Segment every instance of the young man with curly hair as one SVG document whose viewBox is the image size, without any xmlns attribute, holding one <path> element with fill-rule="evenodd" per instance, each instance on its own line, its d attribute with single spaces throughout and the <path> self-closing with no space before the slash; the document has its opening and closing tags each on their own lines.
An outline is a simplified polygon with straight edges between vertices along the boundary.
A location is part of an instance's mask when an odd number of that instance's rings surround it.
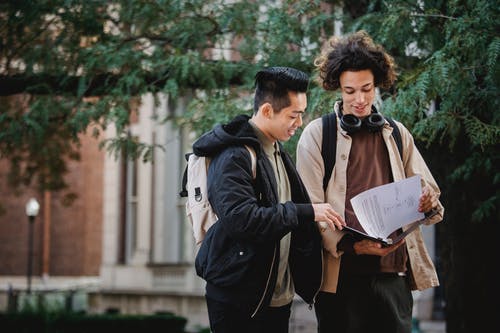
<svg viewBox="0 0 500 333">
<path fill-rule="evenodd" d="M 402 144 L 402 156 L 392 134 L 394 128 L 373 105 L 377 87 L 390 88 L 396 79 L 395 65 L 392 57 L 364 31 L 360 31 L 342 38 L 335 38 L 330 41 L 327 49 L 316 59 L 315 64 L 319 73 L 319 82 L 326 91 L 341 90 L 341 99 L 335 103 L 334 109 L 337 119 L 337 133 L 331 144 L 336 144 L 335 165 L 329 181 L 324 190 L 323 181 L 325 167 L 321 153 L 323 131 L 322 118 L 314 120 L 306 126 L 297 146 L 297 167 L 313 203 L 330 203 L 338 214 L 344 218 L 347 226 L 363 230 L 353 211 L 350 199 L 368 189 L 416 175 L 421 175 L 422 189 L 418 211 L 427 212 L 437 208 L 438 213 L 429 220 L 429 224 L 441 222 L 444 210 L 438 199 L 440 191 L 424 160 L 415 145 L 412 135 L 401 123 L 394 121 L 400 132 Z M 315 308 L 319 333 L 336 332 L 393 332 L 410 333 L 412 329 L 413 290 L 421 290 L 439 285 L 434 266 L 426 249 L 420 229 L 414 231 L 403 240 L 391 246 L 383 247 L 379 242 L 354 239 L 348 232 L 327 228 L 322 231 L 325 263 L 322 288 L 316 299 Z M 397 230 L 391 236 L 399 234 L 403 230 Z"/>
</svg>

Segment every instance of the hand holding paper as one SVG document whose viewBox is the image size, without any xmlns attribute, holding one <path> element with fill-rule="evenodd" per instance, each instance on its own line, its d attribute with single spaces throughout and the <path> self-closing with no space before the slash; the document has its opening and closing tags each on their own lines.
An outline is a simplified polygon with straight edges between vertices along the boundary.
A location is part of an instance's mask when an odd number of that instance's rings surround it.
<svg viewBox="0 0 500 333">
<path fill-rule="evenodd" d="M 417 228 L 425 219 L 425 214 L 418 211 L 419 201 L 422 191 L 419 174 L 415 176 L 399 181 L 383 185 L 370 189 L 359 194 L 351 199 L 351 203 L 354 211 L 358 219 L 366 234 L 354 229 L 346 227 L 346 229 L 366 238 L 380 241 L 386 245 L 395 243 Z M 389 235 L 396 230 L 402 227 L 414 223 L 411 227 L 396 239 L 388 239 Z"/>
</svg>

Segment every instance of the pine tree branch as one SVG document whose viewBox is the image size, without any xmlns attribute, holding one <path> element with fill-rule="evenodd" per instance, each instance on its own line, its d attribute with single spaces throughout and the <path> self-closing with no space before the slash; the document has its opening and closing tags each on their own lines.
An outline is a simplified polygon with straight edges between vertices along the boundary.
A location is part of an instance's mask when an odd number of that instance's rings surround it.
<svg viewBox="0 0 500 333">
<path fill-rule="evenodd" d="M 77 96 L 81 76 L 40 74 L 32 75 L 17 74 L 12 76 L 4 75 L 0 75 L 0 96 L 8 96 L 23 93 L 42 95 L 52 94 L 71 95 Z M 103 74 L 87 77 L 88 86 L 83 94 L 85 97 L 106 95 L 110 88 L 114 86 L 124 76 L 109 74 Z M 140 86 L 136 87 L 138 91 L 130 91 L 132 95 L 140 93 L 139 88 L 147 86 L 150 91 L 161 90 L 171 76 L 167 72 L 148 75 Z M 228 85 L 242 85 L 242 73 L 236 70 L 228 80 L 214 78 L 217 86 L 224 87 Z M 205 88 L 196 80 L 186 83 L 186 88 Z"/>
<path fill-rule="evenodd" d="M 453 20 L 457 20 L 458 18 L 441 14 L 419 14 L 413 13 L 409 15 L 415 17 L 428 17 L 441 18 Z"/>
</svg>

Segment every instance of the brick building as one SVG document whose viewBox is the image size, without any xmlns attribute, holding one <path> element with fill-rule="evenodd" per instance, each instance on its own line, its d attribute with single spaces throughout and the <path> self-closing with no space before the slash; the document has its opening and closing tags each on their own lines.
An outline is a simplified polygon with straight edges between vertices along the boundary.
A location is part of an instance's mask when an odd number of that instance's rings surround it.
<svg viewBox="0 0 500 333">
<path fill-rule="evenodd" d="M 29 198 L 34 197 L 40 202 L 40 211 L 34 222 L 33 276 L 98 276 L 101 262 L 102 248 L 102 193 L 104 152 L 99 151 L 96 140 L 87 136 L 82 136 L 81 157 L 81 162 L 71 161 L 68 166 L 69 170 L 67 180 L 71 191 L 77 194 L 76 199 L 69 205 L 64 203 L 64 192 L 59 193 L 55 192 L 38 193 L 31 188 L 26 188 L 15 191 L 7 185 L 8 160 L 0 160 L 0 202 L 3 209 L 0 220 L 0 276 L 16 276 L 26 274 L 28 253 L 28 229 L 29 223 L 25 211 L 25 206 Z"/>
<path fill-rule="evenodd" d="M 70 205 L 64 204 L 66 191 L 39 193 L 28 187 L 15 192 L 7 186 L 8 161 L 0 160 L 0 201 L 3 211 L 0 219 L 0 311 L 7 306 L 6 295 L 9 286 L 22 292 L 27 287 L 28 243 L 29 222 L 25 212 L 25 204 L 32 196 L 40 202 L 40 211 L 34 222 L 32 290 L 86 289 L 89 294 L 87 308 L 89 312 L 103 312 L 113 309 L 130 313 L 152 313 L 158 311 L 170 311 L 193 318 L 198 323 L 206 323 L 203 293 L 203 281 L 196 276 L 193 266 L 195 246 L 184 216 L 184 201 L 178 195 L 181 177 L 185 164 L 183 156 L 193 138 L 168 120 L 165 124 L 156 120 L 184 112 L 186 98 L 173 102 L 162 96 L 160 105 L 155 104 L 152 95 L 144 95 L 141 100 L 138 112 L 133 113 L 130 135 L 143 142 L 161 144 L 165 149 L 155 151 L 152 163 L 128 160 L 123 156 L 118 158 L 98 149 L 99 141 L 88 136 L 81 136 L 80 162 L 69 161 L 67 178 L 68 192 L 76 193 L 77 197 Z M 113 137 L 113 130 L 110 126 L 104 136 Z"/>
</svg>

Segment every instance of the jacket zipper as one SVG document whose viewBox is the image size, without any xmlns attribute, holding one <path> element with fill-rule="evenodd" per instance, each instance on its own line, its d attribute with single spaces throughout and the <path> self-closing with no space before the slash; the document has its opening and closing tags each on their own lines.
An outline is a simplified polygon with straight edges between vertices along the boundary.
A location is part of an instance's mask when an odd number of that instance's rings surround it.
<svg viewBox="0 0 500 333">
<path fill-rule="evenodd" d="M 256 314 L 260 308 L 263 302 L 268 289 L 275 261 L 276 253 L 276 247 L 275 245 L 273 256 L 273 258 L 269 273 L 265 288 L 261 298 L 256 308 L 251 316 L 252 319 Z"/>
<path fill-rule="evenodd" d="M 316 298 L 321 289 L 321 287 L 323 283 L 323 269 L 324 265 L 323 261 L 324 259 L 323 250 L 321 250 L 321 264 L 322 262 L 321 271 L 321 281 L 319 286 L 312 299 L 311 303 L 309 303 L 308 309 L 311 310 L 312 310 L 316 300 Z"/>
</svg>

